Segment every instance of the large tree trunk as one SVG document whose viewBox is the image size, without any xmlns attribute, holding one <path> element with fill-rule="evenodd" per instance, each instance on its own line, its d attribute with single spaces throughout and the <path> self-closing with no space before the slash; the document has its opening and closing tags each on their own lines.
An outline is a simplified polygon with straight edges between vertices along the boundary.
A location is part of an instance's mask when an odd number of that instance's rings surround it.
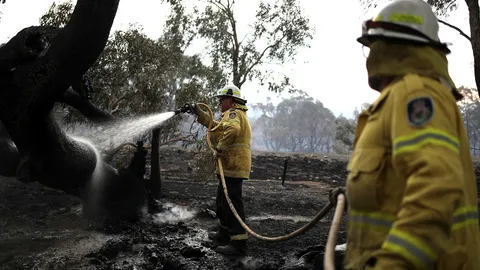
<svg viewBox="0 0 480 270">
<path fill-rule="evenodd" d="M 47 186 L 81 197 L 86 203 L 88 212 L 113 214 L 117 218 L 135 218 L 146 201 L 140 179 L 130 171 L 117 171 L 99 159 L 93 147 L 86 142 L 69 137 L 59 127 L 51 115 L 55 102 L 63 100 L 77 106 L 82 113 L 92 112 L 92 103 L 75 104 L 71 94 L 67 89 L 79 79 L 96 60 L 106 44 L 110 30 L 118 5 L 119 0 L 78 0 L 69 23 L 62 30 L 43 27 L 32 27 L 24 29 L 0 49 L 0 119 L 5 127 L 0 145 L 7 146 L 7 154 L 21 161 L 15 173 L 17 178 L 24 182 L 37 181 Z M 102 115 L 97 119 L 108 120 L 109 116 L 94 110 L 90 117 Z M 0 168 L 5 175 L 11 174 L 13 165 L 7 165 Z M 8 137 L 13 141 L 17 151 L 12 145 L 8 146 Z M 2 161 L 6 157 L 2 151 Z"/>
<path fill-rule="evenodd" d="M 477 90 L 480 96 L 480 11 L 479 4 L 478 0 L 465 0 L 467 4 L 469 12 L 469 17 L 471 37 L 471 42 L 473 51 L 474 61 L 474 71 Z"/>
</svg>

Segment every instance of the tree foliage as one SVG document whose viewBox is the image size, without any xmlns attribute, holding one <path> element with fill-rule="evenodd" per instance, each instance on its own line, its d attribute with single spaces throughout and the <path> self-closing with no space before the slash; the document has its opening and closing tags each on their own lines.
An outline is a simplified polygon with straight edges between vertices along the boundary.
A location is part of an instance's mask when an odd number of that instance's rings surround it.
<svg viewBox="0 0 480 270">
<path fill-rule="evenodd" d="M 41 16 L 40 21 L 40 25 L 45 26 L 51 26 L 59 28 L 64 27 L 68 22 L 73 12 L 74 6 L 71 0 L 65 2 L 58 5 L 54 2 L 46 13 Z"/>
<path fill-rule="evenodd" d="M 253 138 L 252 147 L 255 149 L 282 152 L 306 152 L 317 153 L 334 152 L 338 154 L 350 154 L 353 150 L 354 136 L 359 114 L 370 107 L 370 103 L 364 103 L 354 109 L 353 117 L 349 118 L 342 115 L 335 117 L 328 108 L 324 107 L 320 101 L 314 100 L 307 95 L 303 94 L 282 100 L 277 106 L 268 99 L 265 103 L 256 104 L 251 108 L 261 112 L 259 118 L 251 118 Z M 471 155 L 480 157 L 480 99 L 476 88 L 462 87 L 458 88 L 465 98 L 458 103 L 471 148 Z M 303 93 L 300 89 L 296 93 Z"/>
<path fill-rule="evenodd" d="M 464 98 L 460 104 L 460 108 L 464 122 L 464 123 L 471 147 L 471 151 L 474 156 L 480 155 L 480 100 L 478 97 L 477 90 L 473 88 L 461 87 L 459 89 L 464 96 Z"/>
<path fill-rule="evenodd" d="M 309 25 L 309 21 L 302 12 L 298 1 L 292 0 L 261 1 L 257 9 L 254 20 L 250 25 L 247 35 L 239 32 L 238 25 L 238 17 L 235 11 L 235 0 L 208 0 L 202 12 L 197 6 L 192 15 L 196 28 L 197 35 L 208 42 L 209 54 L 214 65 L 220 68 L 224 73 L 228 74 L 234 84 L 240 87 L 247 81 L 257 79 L 263 85 L 268 83 L 268 89 L 279 93 L 290 84 L 288 77 L 284 76 L 280 82 L 276 82 L 270 79 L 274 71 L 265 69 L 263 64 L 270 63 L 282 64 L 294 59 L 299 48 L 308 46 L 308 41 L 312 38 L 313 28 Z M 167 1 L 174 6 L 181 5 L 181 1 Z"/>
<path fill-rule="evenodd" d="M 252 108 L 262 111 L 262 115 L 252 123 L 252 129 L 254 133 L 261 134 L 265 146 L 268 150 L 277 151 L 302 152 L 328 152 L 332 151 L 335 133 L 335 117 L 331 111 L 323 106 L 321 102 L 304 95 L 300 95 L 285 99 L 276 106 L 270 102 L 266 104 L 257 104 Z"/>
<path fill-rule="evenodd" d="M 318 100 L 315 100 L 301 90 L 296 89 L 296 95 L 282 101 L 276 106 L 268 98 L 266 103 L 259 103 L 252 106 L 253 109 L 262 112 L 261 116 L 255 119 L 251 119 L 253 136 L 262 140 L 254 139 L 252 144 L 255 149 L 275 151 L 322 153 L 334 152 L 340 154 L 350 154 L 353 148 L 354 135 L 357 123 L 358 116 L 361 112 L 369 107 L 370 103 L 364 103 L 354 109 L 352 118 L 348 118 L 342 115 L 336 116 Z"/>
</svg>

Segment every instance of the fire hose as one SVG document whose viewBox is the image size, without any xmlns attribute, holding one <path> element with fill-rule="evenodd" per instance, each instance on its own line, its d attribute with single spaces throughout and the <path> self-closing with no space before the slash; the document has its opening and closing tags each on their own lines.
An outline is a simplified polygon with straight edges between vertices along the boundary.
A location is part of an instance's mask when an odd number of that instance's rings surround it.
<svg viewBox="0 0 480 270">
<path fill-rule="evenodd" d="M 226 200 L 233 214 L 242 227 L 251 235 L 258 239 L 271 242 L 276 242 L 285 241 L 306 232 L 327 215 L 332 208 L 336 206 L 334 217 L 332 221 L 332 225 L 329 232 L 325 253 L 324 268 L 334 270 L 334 256 L 336 240 L 340 225 L 345 205 L 345 199 L 342 193 L 331 194 L 329 202 L 322 208 L 312 220 L 300 228 L 288 234 L 279 236 L 272 237 L 260 235 L 251 229 L 242 219 L 239 215 L 229 197 L 224 175 L 222 162 L 220 157 L 218 157 L 217 162 L 219 170 L 221 182 Z M 210 107 L 203 103 L 197 103 L 196 105 L 208 112 L 209 117 L 209 121 L 207 133 L 207 144 L 214 154 L 216 154 L 216 150 L 212 145 L 210 138 L 213 124 L 213 113 Z M 193 109 L 186 109 L 187 111 Z"/>
</svg>

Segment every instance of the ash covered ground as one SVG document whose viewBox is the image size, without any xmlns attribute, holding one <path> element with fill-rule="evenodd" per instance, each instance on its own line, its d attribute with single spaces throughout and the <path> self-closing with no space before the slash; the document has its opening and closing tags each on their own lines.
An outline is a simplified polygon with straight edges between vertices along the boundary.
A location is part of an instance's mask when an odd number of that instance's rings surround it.
<svg viewBox="0 0 480 270">
<path fill-rule="evenodd" d="M 308 232 L 285 242 L 266 242 L 250 237 L 247 254 L 242 257 L 231 257 L 218 254 L 211 248 L 206 234 L 217 224 L 214 215 L 216 182 L 199 178 L 192 162 L 196 153 L 168 147 L 161 151 L 162 157 L 163 197 L 159 202 L 161 206 L 160 212 L 152 215 L 146 214 L 141 221 L 134 223 L 123 223 L 101 228 L 82 218 L 81 203 L 75 197 L 47 188 L 36 183 L 24 184 L 13 178 L 0 178 L 0 269 L 322 269 L 323 251 L 332 217 L 333 211 Z M 344 185 L 347 157 L 337 156 L 282 154 L 254 152 L 252 179 L 244 183 L 244 199 L 248 225 L 259 234 L 270 236 L 276 236 L 290 233 L 308 222 L 328 201 L 329 189 Z M 281 186 L 281 177 L 286 156 L 289 160 L 285 186 Z M 345 243 L 345 219 L 336 244 Z M 341 263 L 340 255 L 337 261 Z"/>
</svg>

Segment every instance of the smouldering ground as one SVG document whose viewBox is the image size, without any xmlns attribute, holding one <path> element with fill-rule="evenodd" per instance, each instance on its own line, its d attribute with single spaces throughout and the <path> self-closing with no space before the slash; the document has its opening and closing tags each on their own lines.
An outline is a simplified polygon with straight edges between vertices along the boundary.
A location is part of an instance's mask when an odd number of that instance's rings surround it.
<svg viewBox="0 0 480 270">
<path fill-rule="evenodd" d="M 142 221 L 135 224 L 119 224 L 114 227 L 102 230 L 95 229 L 86 221 L 81 218 L 81 207 L 79 201 L 73 197 L 37 184 L 24 184 L 14 179 L 0 178 L 0 269 L 281 269 L 285 266 L 297 263 L 300 256 L 308 251 L 308 246 L 325 245 L 333 212 L 308 232 L 286 242 L 275 243 L 265 242 L 250 238 L 248 251 L 245 257 L 237 258 L 217 254 L 211 249 L 207 237 L 207 231 L 216 225 L 216 220 L 210 215 L 208 210 L 214 210 L 216 183 L 208 183 L 186 179 L 165 180 L 163 185 L 165 197 L 161 201 L 165 208 L 164 212 L 157 215 L 147 215 Z M 288 233 L 298 228 L 315 215 L 328 201 L 328 191 L 342 182 L 322 181 L 287 182 L 286 187 L 282 187 L 280 181 L 250 180 L 245 182 L 244 189 L 247 223 L 257 232 L 264 235 L 275 236 Z M 345 235 L 342 230 L 338 243 L 343 243 Z M 296 269 L 314 269 L 312 263 L 305 267 Z"/>
</svg>

